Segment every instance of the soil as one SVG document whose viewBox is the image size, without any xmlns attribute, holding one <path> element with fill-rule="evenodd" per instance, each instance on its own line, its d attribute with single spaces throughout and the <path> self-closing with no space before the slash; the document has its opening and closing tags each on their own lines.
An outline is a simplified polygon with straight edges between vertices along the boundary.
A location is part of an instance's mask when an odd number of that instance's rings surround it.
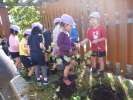
<svg viewBox="0 0 133 100">
<path fill-rule="evenodd" d="M 60 90 L 61 91 L 57 92 L 57 96 L 60 98 L 70 98 L 75 91 L 76 93 L 77 88 L 76 90 L 76 84 L 75 79 L 77 79 L 77 75 L 73 74 L 75 75 L 72 75 L 68 76 L 69 80 L 73 82 L 69 85 L 66 85 L 63 81 L 63 77 L 62 75 L 59 79 L 59 81 L 56 85 L 56 87 L 59 87 L 60 85 Z"/>
<path fill-rule="evenodd" d="M 88 97 L 92 99 L 93 100 L 125 100 L 124 97 L 124 91 L 119 91 L 121 90 L 117 91 L 113 90 L 110 84 L 99 84 L 95 86 L 93 86 L 93 87 L 88 89 L 88 94 L 87 92 Z M 116 87 L 119 88 L 120 90 L 120 87 Z"/>
</svg>

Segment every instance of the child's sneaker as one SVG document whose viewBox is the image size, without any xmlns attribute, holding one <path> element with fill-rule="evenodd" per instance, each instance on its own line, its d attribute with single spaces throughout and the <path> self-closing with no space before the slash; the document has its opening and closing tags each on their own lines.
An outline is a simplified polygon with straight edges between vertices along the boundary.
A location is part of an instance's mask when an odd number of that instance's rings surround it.
<svg viewBox="0 0 133 100">
<path fill-rule="evenodd" d="M 66 85 L 70 85 L 72 82 L 69 80 L 68 79 L 66 80 L 63 79 L 63 80 Z"/>
<path fill-rule="evenodd" d="M 46 85 L 50 83 L 50 79 L 48 78 L 46 82 L 45 79 L 43 85 Z"/>
<path fill-rule="evenodd" d="M 41 80 L 37 80 L 37 86 L 42 86 Z"/>
<path fill-rule="evenodd" d="M 99 78 L 105 77 L 104 76 L 104 71 L 99 71 L 98 79 Z"/>
<path fill-rule="evenodd" d="M 97 69 L 96 68 L 92 68 L 92 73 L 96 73 L 97 71 Z"/>
<path fill-rule="evenodd" d="M 33 80 L 31 79 L 26 79 L 26 83 L 33 83 Z"/>
</svg>

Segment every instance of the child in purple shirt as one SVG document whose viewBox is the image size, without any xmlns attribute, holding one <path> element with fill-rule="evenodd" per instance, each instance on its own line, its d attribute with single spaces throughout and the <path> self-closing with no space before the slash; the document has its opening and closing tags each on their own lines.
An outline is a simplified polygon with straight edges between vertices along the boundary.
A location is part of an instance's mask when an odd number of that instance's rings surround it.
<svg viewBox="0 0 133 100">
<path fill-rule="evenodd" d="M 62 30 L 61 31 L 58 36 L 57 43 L 58 48 L 59 46 L 59 52 L 60 56 L 59 56 L 62 60 L 63 66 L 65 66 L 64 72 L 64 76 L 63 80 L 66 85 L 70 85 L 71 83 L 71 82 L 68 78 L 69 70 L 72 69 L 73 69 L 75 62 L 75 60 L 70 60 L 72 61 L 68 62 L 64 59 L 64 56 L 70 57 L 72 53 L 72 46 L 73 46 L 77 45 L 75 44 L 74 43 L 70 41 L 69 33 L 68 33 L 72 27 L 74 25 L 75 25 L 73 18 L 71 16 L 64 14 L 61 16 L 61 21 L 60 26 Z"/>
</svg>

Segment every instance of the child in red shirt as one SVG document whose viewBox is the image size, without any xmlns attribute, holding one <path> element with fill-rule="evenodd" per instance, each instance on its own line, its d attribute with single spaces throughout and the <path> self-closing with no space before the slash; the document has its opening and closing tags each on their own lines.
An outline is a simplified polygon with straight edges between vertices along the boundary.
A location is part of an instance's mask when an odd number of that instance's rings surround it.
<svg viewBox="0 0 133 100">
<path fill-rule="evenodd" d="M 92 73 L 96 73 L 97 72 L 96 65 L 96 56 L 98 56 L 98 61 L 100 65 L 99 73 L 99 77 L 103 77 L 104 68 L 104 64 L 103 57 L 106 56 L 105 48 L 106 32 L 104 28 L 105 27 L 100 26 L 99 24 L 100 14 L 97 12 L 93 12 L 89 17 L 91 25 L 93 26 L 89 28 L 88 29 L 87 34 L 85 39 L 80 43 L 82 46 L 89 40 L 91 44 L 90 50 L 94 51 L 93 52 L 91 56 L 92 69 Z"/>
</svg>

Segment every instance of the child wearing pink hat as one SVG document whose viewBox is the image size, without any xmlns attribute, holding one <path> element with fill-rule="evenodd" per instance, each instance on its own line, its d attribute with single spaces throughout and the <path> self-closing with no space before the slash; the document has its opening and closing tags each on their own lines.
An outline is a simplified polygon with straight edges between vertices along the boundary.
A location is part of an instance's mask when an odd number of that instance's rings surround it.
<svg viewBox="0 0 133 100">
<path fill-rule="evenodd" d="M 30 50 L 27 44 L 28 38 L 31 34 L 31 29 L 26 29 L 24 32 L 22 40 L 21 39 L 19 47 L 20 55 L 20 59 L 25 68 L 28 69 L 29 73 L 28 72 L 28 76 L 26 80 L 27 83 L 31 83 L 32 82 L 31 77 L 33 73 L 35 68 L 34 67 L 31 62 L 30 56 L 30 52 L 29 54 Z"/>
<path fill-rule="evenodd" d="M 10 28 L 10 33 L 11 33 L 9 37 L 9 51 L 12 58 L 13 59 L 16 61 L 15 64 L 16 68 L 17 66 L 18 72 L 19 72 L 23 71 L 21 69 L 21 63 L 19 55 L 19 40 L 17 35 L 20 31 L 20 28 L 16 25 L 11 25 Z"/>
<path fill-rule="evenodd" d="M 72 61 L 68 62 L 64 59 L 64 56 L 70 57 L 72 52 L 72 46 L 73 46 L 77 45 L 75 44 L 74 43 L 70 41 L 70 37 L 68 32 L 69 32 L 73 25 L 75 25 L 74 20 L 72 17 L 66 14 L 63 14 L 61 17 L 61 21 L 60 26 L 62 30 L 61 31 L 58 36 L 57 45 L 59 48 L 59 54 L 60 54 L 59 56 L 62 60 L 63 66 L 65 66 L 64 72 L 64 76 L 63 80 L 66 85 L 70 85 L 71 83 L 71 82 L 68 78 L 68 76 L 70 69 L 73 69 L 75 64 L 75 60 L 70 60 Z"/>
</svg>

